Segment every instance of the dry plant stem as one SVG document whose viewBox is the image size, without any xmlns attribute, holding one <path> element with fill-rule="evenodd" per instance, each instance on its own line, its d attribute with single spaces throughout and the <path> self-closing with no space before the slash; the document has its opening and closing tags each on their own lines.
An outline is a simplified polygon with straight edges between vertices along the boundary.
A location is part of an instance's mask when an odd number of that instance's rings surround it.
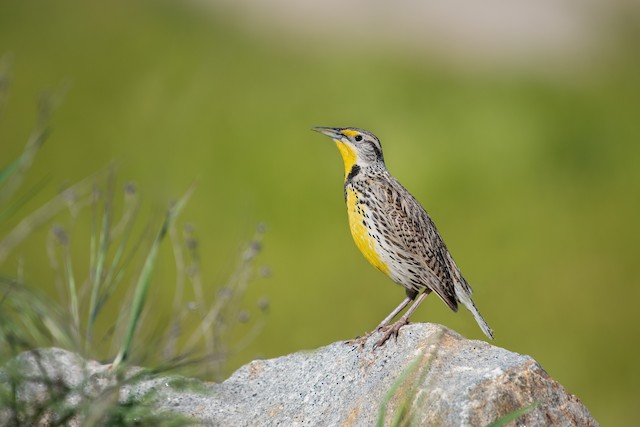
<svg viewBox="0 0 640 427">
<path fill-rule="evenodd" d="M 239 352 L 248 347 L 257 337 L 262 331 L 266 322 L 264 318 L 256 322 L 247 335 L 242 338 L 234 347 L 233 352 Z"/>
<path fill-rule="evenodd" d="M 191 336 L 185 345 L 186 351 L 191 351 L 199 340 L 204 337 L 205 340 L 211 328 L 220 329 L 216 323 L 220 318 L 223 309 L 228 309 L 234 295 L 242 295 L 246 289 L 252 273 L 251 265 L 261 241 L 262 233 L 259 232 L 245 251 L 241 260 L 228 282 L 227 292 L 219 293 L 215 303 L 201 322 L 200 329 Z"/>
<path fill-rule="evenodd" d="M 110 234 L 110 242 L 119 242 L 118 246 L 113 256 L 109 266 L 105 270 L 105 277 L 103 281 L 103 288 L 99 295 L 96 304 L 95 310 L 100 310 L 106 301 L 111 295 L 121 280 L 123 275 L 123 271 L 133 257 L 126 258 L 122 262 L 126 246 L 129 240 L 138 206 L 138 199 L 135 194 L 131 194 L 125 189 L 125 206 L 120 220 L 116 226 L 112 227 Z M 138 241 L 136 248 L 140 245 Z M 135 250 L 130 253 L 136 253 Z"/>
<path fill-rule="evenodd" d="M 12 55 L 8 54 L 4 54 L 0 59 L 0 115 L 4 113 L 4 110 L 6 106 L 8 97 L 8 90 L 10 83 L 11 77 L 12 59 Z"/>
<path fill-rule="evenodd" d="M 78 295 L 76 287 L 76 283 L 73 271 L 72 260 L 68 243 L 64 248 L 63 255 L 65 259 L 65 273 L 70 301 L 70 307 L 73 326 L 72 330 L 73 338 L 76 343 L 80 343 L 80 320 L 78 299 Z"/>
<path fill-rule="evenodd" d="M 176 289 L 173 304 L 173 316 L 177 319 L 179 314 L 181 311 L 181 306 L 183 302 L 184 289 L 186 272 L 184 255 L 175 225 L 172 225 L 169 230 L 169 234 L 172 245 L 176 268 Z"/>
<path fill-rule="evenodd" d="M 193 270 L 193 274 L 189 275 L 190 280 L 197 303 L 196 304 L 196 309 L 202 318 L 206 317 L 206 311 L 203 303 L 205 300 L 203 289 L 203 282 L 198 254 L 195 248 L 190 251 L 192 260 L 191 270 Z M 215 348 L 215 332 L 213 333 L 205 327 L 201 322 L 199 326 L 204 340 L 205 348 L 209 354 L 212 354 Z"/>
<path fill-rule="evenodd" d="M 75 185 L 65 190 L 43 205 L 31 214 L 25 217 L 16 227 L 12 229 L 0 243 L 0 266 L 4 262 L 9 253 L 29 235 L 37 228 L 45 223 L 67 206 L 67 197 L 64 193 L 71 192 L 78 198 L 84 197 L 89 193 L 91 186 L 89 177 Z"/>
<path fill-rule="evenodd" d="M 185 281 L 186 272 L 184 252 L 180 243 L 177 231 L 175 225 L 171 225 L 169 234 L 173 250 L 176 269 L 176 287 L 172 310 L 172 320 L 170 323 L 169 329 L 166 335 L 166 341 L 164 345 L 164 358 L 169 360 L 175 357 L 177 345 L 176 341 L 179 335 L 180 326 L 183 319 L 183 312 L 182 307 L 184 295 Z"/>
</svg>

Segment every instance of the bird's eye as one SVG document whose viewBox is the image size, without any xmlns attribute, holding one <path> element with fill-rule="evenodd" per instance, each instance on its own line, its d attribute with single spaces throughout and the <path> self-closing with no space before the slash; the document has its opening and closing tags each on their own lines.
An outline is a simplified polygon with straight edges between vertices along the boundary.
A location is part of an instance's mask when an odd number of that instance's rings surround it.
<svg viewBox="0 0 640 427">
<path fill-rule="evenodd" d="M 354 141 L 360 142 L 358 141 L 362 141 L 363 138 L 362 135 L 356 135 L 354 139 L 356 140 Z"/>
</svg>

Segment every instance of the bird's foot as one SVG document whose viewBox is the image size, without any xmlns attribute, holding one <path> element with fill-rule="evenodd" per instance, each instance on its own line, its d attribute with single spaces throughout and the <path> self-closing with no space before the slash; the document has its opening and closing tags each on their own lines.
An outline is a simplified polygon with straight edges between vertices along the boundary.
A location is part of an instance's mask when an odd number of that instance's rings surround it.
<svg viewBox="0 0 640 427">
<path fill-rule="evenodd" d="M 398 333 L 401 328 L 409 323 L 407 318 L 402 317 L 397 321 L 390 325 L 379 328 L 377 328 L 385 334 L 382 337 L 374 346 L 374 348 L 380 347 L 385 344 L 386 341 L 393 336 L 397 340 Z"/>
<path fill-rule="evenodd" d="M 373 331 L 369 332 L 364 335 L 351 340 L 345 342 L 345 344 L 352 346 L 354 349 L 358 347 L 363 348 L 366 342 L 371 335 L 377 331 Z"/>
</svg>

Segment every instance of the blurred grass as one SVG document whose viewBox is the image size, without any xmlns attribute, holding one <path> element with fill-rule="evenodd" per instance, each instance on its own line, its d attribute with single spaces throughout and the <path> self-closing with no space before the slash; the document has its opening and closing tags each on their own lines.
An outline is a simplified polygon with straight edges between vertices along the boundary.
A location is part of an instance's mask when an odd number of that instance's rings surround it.
<svg viewBox="0 0 640 427">
<path fill-rule="evenodd" d="M 116 203 L 113 168 L 109 174 L 105 191 L 101 190 L 99 175 L 92 177 L 63 190 L 33 212 L 23 213 L 20 208 L 38 191 L 30 188 L 23 196 L 13 199 L 45 139 L 48 122 L 46 117 L 40 119 L 22 154 L 0 169 L 0 224 L 15 215 L 19 223 L 0 237 L 0 266 L 15 248 L 31 237 L 34 231 L 53 222 L 46 244 L 52 276 L 44 286 L 56 285 L 58 301 L 53 300 L 24 283 L 24 258 L 19 258 L 18 272 L 0 278 L 0 424 L 14 425 L 67 424 L 71 419 L 86 425 L 183 425 L 189 421 L 185 417 L 151 411 L 155 395 L 153 390 L 133 399 L 118 398 L 122 385 L 138 383 L 169 371 L 179 371 L 202 378 L 222 380 L 225 376 L 231 334 L 239 324 L 248 324 L 252 318 L 244 300 L 248 285 L 256 280 L 254 262 L 260 251 L 265 228 L 261 224 L 243 253 L 234 274 L 220 287 L 214 299 L 207 301 L 202 295 L 198 242 L 192 225 L 186 225 L 182 236 L 176 231 L 175 222 L 194 190 L 193 186 L 167 209 L 162 222 L 147 250 L 143 240 L 153 224 L 145 217 L 143 227 L 148 229 L 139 236 L 137 243 L 129 244 L 134 233 L 139 205 L 135 185 L 130 182 L 123 186 L 123 203 Z M 87 361 L 97 357 L 113 361 L 105 372 L 112 382 L 97 395 L 84 389 L 90 381 L 89 377 L 62 382 L 52 376 L 50 364 L 38 349 L 54 346 L 77 352 Z M 171 237 L 176 271 L 172 312 L 159 312 L 148 301 L 149 290 L 173 282 L 164 278 L 151 280 L 166 236 Z M 74 239 L 79 224 L 91 208 L 91 230 L 88 242 Z M 263 318 L 251 322 L 252 330 L 240 339 L 250 342 L 263 325 Z M 33 372 L 17 359 L 30 350 Z M 88 262 L 88 276 L 76 277 L 77 265 Z M 116 297 L 119 285 L 129 280 L 131 284 L 124 297 Z M 196 331 L 182 330 L 185 319 L 200 323 Z M 268 299 L 264 297 L 253 304 L 264 313 L 268 308 Z M 100 319 L 107 329 L 96 339 L 96 325 Z M 74 249 L 89 249 L 89 256 L 72 256 Z M 128 370 L 132 362 L 145 367 L 134 374 Z M 138 274 L 129 267 L 145 258 Z M 196 295 L 196 302 L 183 300 L 186 294 Z M 36 384 L 44 388 L 38 392 L 26 392 Z M 109 305 L 117 307 L 116 311 L 103 315 Z M 110 343 L 113 350 L 105 352 L 100 349 Z M 81 396 L 69 405 L 69 395 Z M 122 204 L 120 215 L 114 213 L 117 204 Z M 191 286 L 184 292 L 187 280 Z"/>
<path fill-rule="evenodd" d="M 34 123 L 34 102 L 43 89 L 69 85 L 63 106 L 54 116 L 51 134 L 23 188 L 31 188 L 46 176 L 52 183 L 24 206 L 31 209 L 46 200 L 65 182 L 75 182 L 117 159 L 121 176 L 131 177 L 147 191 L 152 215 L 162 202 L 181 192 L 196 178 L 198 189 L 182 216 L 199 227 L 203 277 L 217 277 L 218 283 L 204 283 L 206 299 L 232 270 L 246 232 L 258 221 L 266 222 L 270 230 L 262 261 L 274 271 L 273 280 L 246 297 L 269 294 L 272 309 L 266 331 L 230 361 L 234 368 L 256 356 L 269 357 L 353 337 L 373 327 L 403 296 L 403 292 L 365 263 L 349 238 L 342 198 L 342 166 L 334 146 L 308 130 L 312 126 L 359 126 L 380 136 L 389 168 L 428 209 L 474 290 L 476 302 L 496 333 L 496 344 L 535 357 L 551 375 L 582 399 L 602 425 L 631 425 L 640 373 L 635 361 L 640 318 L 634 303 L 640 295 L 635 269 L 639 250 L 640 174 L 639 161 L 640 64 L 634 54 L 637 39 L 628 40 L 591 70 L 588 66 L 557 77 L 506 71 L 492 73 L 450 69 L 429 58 L 368 50 L 361 54 L 345 41 L 340 46 L 319 40 L 304 46 L 258 29 L 259 39 L 235 28 L 233 15 L 217 15 L 166 1 L 47 3 L 11 0 L 0 3 L 0 53 L 11 51 L 14 65 L 8 103 L 0 116 L 1 160 L 17 158 Z M 2 274 L 15 274 L 22 258 L 26 282 L 50 286 L 44 231 L 36 233 L 2 267 Z M 435 299 L 417 312 L 414 321 L 439 322 L 475 339 L 482 336 L 468 313 L 453 314 Z M 159 289 L 154 296 L 160 306 L 171 307 L 173 289 Z M 156 277 L 174 274 L 173 262 L 163 255 Z M 637 37 L 630 29 L 623 37 Z"/>
</svg>

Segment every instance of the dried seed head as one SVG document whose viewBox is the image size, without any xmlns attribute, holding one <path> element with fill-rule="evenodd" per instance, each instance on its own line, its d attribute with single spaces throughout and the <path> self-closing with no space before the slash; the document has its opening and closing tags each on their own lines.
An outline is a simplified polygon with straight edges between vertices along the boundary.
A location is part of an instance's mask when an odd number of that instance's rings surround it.
<svg viewBox="0 0 640 427">
<path fill-rule="evenodd" d="M 187 235 L 191 235 L 195 230 L 195 226 L 191 223 L 186 223 L 184 226 L 184 233 Z"/>
<path fill-rule="evenodd" d="M 198 276 L 200 272 L 199 266 L 196 264 L 192 264 L 188 266 L 186 270 L 186 273 L 189 278 L 193 278 Z"/>
<path fill-rule="evenodd" d="M 267 297 L 261 297 L 258 301 L 258 308 L 263 312 L 269 311 L 268 310 L 270 306 L 270 303 Z"/>
<path fill-rule="evenodd" d="M 71 204 L 75 203 L 77 200 L 77 195 L 73 190 L 73 189 L 68 188 L 62 190 L 61 193 L 62 198 L 68 203 Z"/>
<path fill-rule="evenodd" d="M 233 294 L 233 290 L 227 287 L 221 287 L 221 288 L 217 290 L 217 296 L 220 298 L 227 298 L 232 296 Z"/>
<path fill-rule="evenodd" d="M 246 261 L 250 261 L 251 260 L 259 253 L 262 248 L 262 246 L 260 242 L 256 240 L 253 240 L 245 251 L 243 255 L 243 259 Z"/>
<path fill-rule="evenodd" d="M 51 232 L 59 244 L 63 246 L 67 246 L 69 242 L 68 234 L 66 232 L 63 228 L 63 227 L 58 224 L 56 224 L 52 226 Z"/>
<path fill-rule="evenodd" d="M 270 278 L 272 275 L 272 271 L 270 267 L 265 265 L 266 266 L 261 266 L 259 270 L 259 275 L 263 278 Z"/>
<path fill-rule="evenodd" d="M 124 190 L 126 195 L 135 195 L 137 192 L 137 188 L 136 184 L 132 181 L 128 181 L 124 186 Z"/>
<path fill-rule="evenodd" d="M 242 310 L 238 313 L 238 317 L 237 318 L 240 323 L 245 323 L 249 321 L 250 319 L 250 315 L 246 310 Z"/>
<path fill-rule="evenodd" d="M 101 197 L 102 196 L 102 192 L 100 188 L 96 186 L 93 187 L 92 196 L 92 200 L 94 203 L 98 201 Z"/>
<path fill-rule="evenodd" d="M 194 251 L 198 248 L 198 240 L 195 238 L 189 237 L 191 238 L 187 238 L 185 242 L 187 249 Z"/>
</svg>

